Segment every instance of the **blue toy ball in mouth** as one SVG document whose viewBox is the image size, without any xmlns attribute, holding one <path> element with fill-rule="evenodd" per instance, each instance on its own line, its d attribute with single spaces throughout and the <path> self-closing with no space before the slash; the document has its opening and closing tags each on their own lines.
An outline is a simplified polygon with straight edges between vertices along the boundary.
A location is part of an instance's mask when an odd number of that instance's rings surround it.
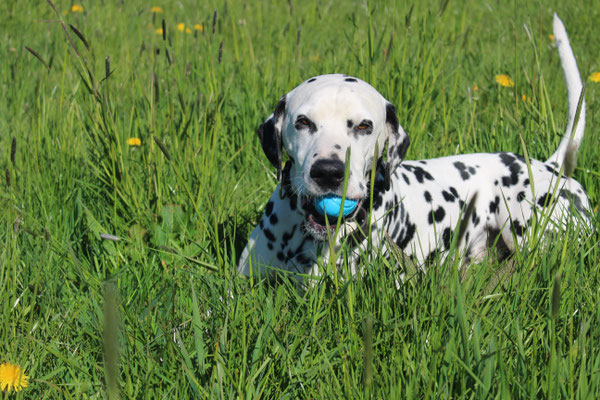
<svg viewBox="0 0 600 400">
<path fill-rule="evenodd" d="M 322 215 L 328 214 L 326 215 L 333 217 L 338 217 L 340 212 L 340 208 L 342 203 L 342 198 L 332 194 L 330 194 L 323 197 L 314 198 L 313 205 L 317 211 Z M 359 201 L 346 198 L 344 202 L 344 206 L 342 211 L 342 215 L 347 216 L 353 212 L 356 208 Z"/>
</svg>

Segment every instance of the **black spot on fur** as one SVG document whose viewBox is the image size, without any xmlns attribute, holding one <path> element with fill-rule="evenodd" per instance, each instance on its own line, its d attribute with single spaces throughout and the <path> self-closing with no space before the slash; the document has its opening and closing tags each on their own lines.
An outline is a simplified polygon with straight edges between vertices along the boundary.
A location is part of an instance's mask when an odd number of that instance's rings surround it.
<svg viewBox="0 0 600 400">
<path fill-rule="evenodd" d="M 493 202 L 492 200 L 489 205 L 489 209 L 490 213 L 495 214 L 499 212 L 499 204 L 500 200 L 499 196 L 496 196 Z"/>
<path fill-rule="evenodd" d="M 566 189 L 561 189 L 560 192 L 560 197 L 562 197 L 566 199 L 572 204 L 574 204 L 578 211 L 584 215 L 588 215 L 588 210 L 584 207 L 581 199 L 578 195 L 573 193 Z"/>
<path fill-rule="evenodd" d="M 279 260 L 283 262 L 287 262 L 288 260 L 287 261 L 283 252 L 279 251 L 277 254 L 278 261 Z"/>
<path fill-rule="evenodd" d="M 430 203 L 432 200 L 431 194 L 427 191 L 424 192 L 424 197 L 427 202 Z"/>
<path fill-rule="evenodd" d="M 267 242 L 267 246 L 269 250 L 273 250 L 274 247 L 272 243 L 270 241 L 268 244 Z"/>
<path fill-rule="evenodd" d="M 264 227 L 264 223 L 262 219 L 261 220 L 259 223 L 260 230 L 261 229 L 265 228 Z"/>
<path fill-rule="evenodd" d="M 282 243 L 283 247 L 287 246 L 289 241 L 293 236 L 296 230 L 297 226 L 298 225 L 294 225 L 291 230 L 290 232 L 284 232 L 282 236 Z"/>
<path fill-rule="evenodd" d="M 463 180 L 467 180 L 470 178 L 471 174 L 467 167 L 464 163 L 463 163 L 459 161 L 453 163 L 454 167 L 459 171 L 460 175 Z M 475 172 L 474 168 L 473 170 L 473 174 Z"/>
<path fill-rule="evenodd" d="M 543 195 L 539 197 L 537 204 L 541 207 L 549 206 L 552 195 L 552 194 L 548 192 Z"/>
<path fill-rule="evenodd" d="M 395 239 L 400 229 L 401 224 L 399 223 L 397 223 L 394 228 L 393 233 L 392 231 L 391 238 L 394 239 Z"/>
<path fill-rule="evenodd" d="M 474 226 L 478 226 L 480 222 L 480 218 L 474 210 L 471 217 L 472 221 L 472 222 Z"/>
<path fill-rule="evenodd" d="M 452 230 L 448 227 L 446 228 L 445 228 L 442 234 L 442 239 L 444 247 L 444 249 L 448 250 L 450 247 L 452 236 Z"/>
<path fill-rule="evenodd" d="M 410 223 L 407 217 L 406 222 L 406 228 L 404 233 L 400 235 L 400 236 L 396 242 L 396 243 L 400 249 L 405 249 L 410 241 L 413 239 L 416 230 L 416 226 L 414 223 Z"/>
<path fill-rule="evenodd" d="M 527 186 L 531 183 L 530 182 L 529 178 L 527 178 L 523 181 L 523 185 L 526 186 Z"/>
<path fill-rule="evenodd" d="M 516 234 L 517 235 L 522 237 L 524 234 L 526 230 L 526 226 L 521 225 L 520 221 L 518 220 L 514 220 L 512 223 L 513 226 Z"/>
<path fill-rule="evenodd" d="M 334 148 L 340 150 L 341 148 L 342 147 L 338 144 L 336 144 L 335 143 Z"/>
<path fill-rule="evenodd" d="M 291 195 L 290 198 L 290 208 L 292 211 L 296 210 L 297 206 L 297 195 Z"/>
<path fill-rule="evenodd" d="M 448 192 L 445 190 L 443 190 L 442 193 L 443 198 L 448 202 L 454 202 L 456 198 L 452 193 Z"/>
<path fill-rule="evenodd" d="M 270 220 L 269 220 L 272 225 L 276 225 L 278 221 L 278 218 L 276 214 L 272 214 L 270 218 Z"/>
<path fill-rule="evenodd" d="M 307 83 L 311 83 L 317 80 L 317 78 L 312 78 L 308 80 Z"/>
<path fill-rule="evenodd" d="M 522 202 L 526 197 L 526 195 L 524 191 L 522 191 L 517 194 L 517 200 L 518 202 Z"/>
<path fill-rule="evenodd" d="M 273 210 L 274 203 L 272 201 L 268 201 L 268 202 L 265 208 L 265 212 L 266 216 L 270 216 Z"/>
<path fill-rule="evenodd" d="M 545 165 L 545 169 L 549 172 L 558 177 L 559 176 L 559 172 L 557 171 L 553 168 L 548 165 Z"/>
<path fill-rule="evenodd" d="M 357 82 L 357 79 L 349 77 L 350 78 L 345 78 L 344 81 L 349 82 Z"/>
<path fill-rule="evenodd" d="M 433 176 L 428 172 L 422 168 L 418 166 L 408 165 L 404 165 L 404 168 L 409 171 L 413 172 L 416 178 L 419 183 L 423 183 L 425 179 L 426 180 L 432 181 L 433 180 Z"/>
<path fill-rule="evenodd" d="M 347 120 L 347 126 L 348 128 L 352 128 L 353 124 L 354 123 L 350 120 Z"/>
<path fill-rule="evenodd" d="M 266 228 L 263 231 L 266 237 L 269 241 L 274 242 L 276 239 L 274 235 L 270 229 Z"/>
<path fill-rule="evenodd" d="M 438 223 L 442 221 L 445 216 L 445 212 L 444 208 L 440 206 L 436 210 L 431 212 L 428 216 L 429 225 L 434 223 L 434 220 L 437 224 Z"/>
<path fill-rule="evenodd" d="M 509 187 L 518 183 L 519 177 L 520 172 L 522 171 L 521 164 L 523 162 L 523 158 L 512 154 L 506 153 L 500 153 L 500 159 L 502 163 L 508 167 L 510 174 L 511 175 L 502 177 L 502 186 Z"/>
<path fill-rule="evenodd" d="M 410 181 L 408 177 L 408 176 L 403 173 L 401 174 L 403 179 L 406 183 L 408 185 L 410 185 Z"/>
</svg>

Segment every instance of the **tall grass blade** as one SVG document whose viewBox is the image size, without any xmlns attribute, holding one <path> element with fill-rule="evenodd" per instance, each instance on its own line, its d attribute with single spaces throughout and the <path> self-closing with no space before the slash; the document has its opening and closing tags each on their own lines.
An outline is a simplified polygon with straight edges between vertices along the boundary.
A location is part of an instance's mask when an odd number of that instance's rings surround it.
<svg viewBox="0 0 600 400">
<path fill-rule="evenodd" d="M 107 282 L 104 286 L 104 327 L 103 332 L 105 371 L 105 375 L 108 392 L 108 398 L 111 400 L 119 398 L 118 378 L 119 374 L 119 324 L 117 300 L 117 289 L 115 284 L 111 282 Z"/>
</svg>

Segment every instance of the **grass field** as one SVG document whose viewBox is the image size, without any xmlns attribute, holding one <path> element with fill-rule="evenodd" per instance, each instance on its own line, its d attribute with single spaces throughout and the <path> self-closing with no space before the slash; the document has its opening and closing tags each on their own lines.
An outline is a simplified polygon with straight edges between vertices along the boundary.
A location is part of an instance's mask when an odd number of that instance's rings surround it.
<svg viewBox="0 0 600 400">
<path fill-rule="evenodd" d="M 480 1 L 364 2 L 161 1 L 56 2 L 7 0 L 0 2 L 0 149 L 0 225 L 0 360 L 20 365 L 30 379 L 17 398 L 449 398 L 600 398 L 600 216 L 600 131 L 596 111 L 600 105 L 600 85 L 587 77 L 600 69 L 600 9 L 595 1 Z M 365 267 L 364 277 L 346 280 L 340 289 L 329 277 L 302 293 L 285 281 L 279 285 L 254 284 L 236 276 L 236 260 L 276 183 L 275 172 L 262 153 L 255 131 L 283 94 L 312 75 L 339 71 L 365 79 L 396 105 L 400 122 L 411 138 L 408 160 L 469 152 L 506 150 L 523 154 L 520 132 L 530 156 L 545 160 L 557 147 L 567 122 L 567 96 L 561 68 L 550 34 L 555 10 L 564 21 L 586 86 L 587 128 L 574 176 L 586 187 L 593 203 L 595 231 L 580 240 L 572 233 L 551 243 L 523 247 L 507 263 L 485 262 L 471 266 L 462 279 L 455 263 L 440 261 L 396 289 L 394 272 L 383 259 Z M 515 86 L 499 87 L 494 76 L 507 73 Z M 166 39 L 158 32 L 164 19 Z"/>
</svg>

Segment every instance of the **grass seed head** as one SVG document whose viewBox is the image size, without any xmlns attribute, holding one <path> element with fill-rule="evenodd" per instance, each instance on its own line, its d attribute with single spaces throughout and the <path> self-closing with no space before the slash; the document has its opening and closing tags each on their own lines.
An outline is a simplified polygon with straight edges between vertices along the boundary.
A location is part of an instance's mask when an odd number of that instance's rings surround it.
<svg viewBox="0 0 600 400">
<path fill-rule="evenodd" d="M 15 164 L 16 146 L 17 146 L 16 138 L 14 135 L 12 138 L 11 145 L 10 160 L 13 165 Z"/>
</svg>

